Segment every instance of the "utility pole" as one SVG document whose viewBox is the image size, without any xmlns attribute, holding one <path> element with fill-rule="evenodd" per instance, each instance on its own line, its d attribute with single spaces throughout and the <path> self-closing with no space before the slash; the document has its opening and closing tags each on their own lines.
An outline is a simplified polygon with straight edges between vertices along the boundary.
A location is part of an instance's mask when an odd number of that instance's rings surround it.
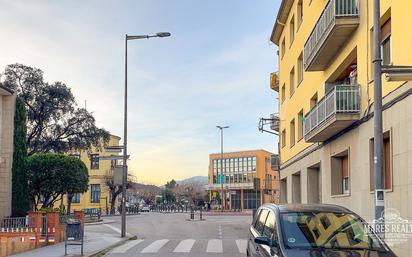
<svg viewBox="0 0 412 257">
<path fill-rule="evenodd" d="M 374 58 L 373 62 L 374 66 L 374 166 L 375 188 L 375 220 L 379 220 L 384 210 L 384 202 L 383 179 L 383 136 L 382 113 L 382 82 L 381 78 L 382 74 L 382 62 L 380 44 L 381 35 L 380 16 L 380 0 L 374 0 L 373 35 Z M 378 225 L 384 225 L 383 223 Z"/>
<path fill-rule="evenodd" d="M 128 169 L 127 162 L 128 157 L 127 152 L 127 120 L 128 92 L 127 63 L 128 65 L 127 58 L 127 51 L 128 41 L 130 40 L 143 39 L 147 39 L 155 37 L 163 38 L 164 37 L 169 37 L 172 35 L 168 32 L 160 32 L 153 35 L 125 35 L 125 71 L 124 76 L 125 74 L 124 89 L 124 129 L 123 148 L 122 146 L 123 152 L 123 159 L 122 182 L 122 197 L 121 202 L 122 206 L 121 213 L 121 237 L 126 237 L 126 195 L 127 189 L 126 191 Z"/>
<path fill-rule="evenodd" d="M 221 136 L 221 157 L 220 159 L 221 175 L 220 181 L 221 185 L 221 192 L 222 198 L 221 196 L 222 206 L 222 210 L 225 210 L 226 208 L 226 196 L 224 195 L 223 182 L 224 175 L 223 170 L 223 130 L 227 128 L 229 128 L 229 126 L 216 126 L 219 130 L 220 128 Z"/>
</svg>

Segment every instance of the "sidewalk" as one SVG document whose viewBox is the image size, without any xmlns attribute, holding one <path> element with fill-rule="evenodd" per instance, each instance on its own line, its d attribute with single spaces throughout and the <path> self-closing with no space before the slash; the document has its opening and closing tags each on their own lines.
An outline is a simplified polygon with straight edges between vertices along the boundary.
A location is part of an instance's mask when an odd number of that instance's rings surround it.
<svg viewBox="0 0 412 257">
<path fill-rule="evenodd" d="M 84 256 L 89 256 L 94 254 L 100 251 L 115 245 L 120 242 L 127 239 L 122 239 L 119 235 L 115 234 L 110 234 L 94 232 L 87 232 L 87 228 L 85 232 L 84 247 Z M 58 244 L 45 247 L 22 253 L 15 255 L 11 255 L 14 257 L 39 257 L 37 256 L 46 257 L 64 257 L 65 247 L 65 243 L 63 242 Z M 68 245 L 68 253 L 67 257 L 81 256 L 80 251 L 80 246 L 72 246 Z"/>
</svg>

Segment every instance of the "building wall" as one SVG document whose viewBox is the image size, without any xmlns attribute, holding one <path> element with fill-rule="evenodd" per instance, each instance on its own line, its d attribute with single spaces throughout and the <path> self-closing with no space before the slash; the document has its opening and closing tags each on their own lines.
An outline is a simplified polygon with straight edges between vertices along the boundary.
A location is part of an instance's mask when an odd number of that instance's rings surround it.
<svg viewBox="0 0 412 257">
<path fill-rule="evenodd" d="M 281 180 L 286 182 L 286 192 L 287 202 L 293 202 L 293 192 L 301 190 L 301 203 L 309 203 L 310 199 L 312 186 L 308 180 L 314 167 L 318 167 L 321 173 L 321 202 L 337 204 L 347 207 L 362 216 L 366 220 L 371 222 L 374 218 L 374 193 L 371 189 L 371 168 L 373 164 L 370 155 L 373 150 L 370 146 L 370 140 L 373 136 L 373 116 L 370 119 L 331 142 L 317 145 L 313 145 L 304 152 L 295 156 L 281 167 Z M 412 124 L 412 113 L 407 111 L 412 105 L 412 82 L 408 82 L 382 100 L 384 105 L 399 96 L 403 95 L 407 97 L 383 111 L 383 132 L 390 132 L 391 147 L 392 189 L 385 190 L 385 208 L 396 208 L 403 219 L 412 220 L 412 209 L 409 196 L 412 192 L 412 176 L 409 172 L 412 168 L 412 137 L 410 133 Z M 335 170 L 332 165 L 332 156 L 346 150 L 349 150 L 349 192 L 345 194 L 335 195 L 333 191 L 337 186 L 332 179 Z M 399 256 L 412 256 L 412 241 L 392 247 Z M 301 186 L 298 190 L 293 183 L 293 177 L 298 171 L 301 175 Z"/>
<path fill-rule="evenodd" d="M 320 100 L 324 95 L 324 83 L 334 81 L 342 70 L 348 58 L 356 56 L 357 60 L 358 81 L 361 87 L 361 113 L 363 113 L 373 101 L 373 76 L 371 64 L 372 56 L 371 45 L 371 31 L 373 27 L 372 0 L 365 1 L 360 0 L 360 24 L 355 31 L 341 47 L 338 54 L 324 71 L 304 72 L 302 81 L 299 85 L 297 79 L 297 62 L 299 56 L 303 51 L 304 45 L 311 33 L 321 13 L 329 1 L 324 0 L 318 1 L 303 1 L 303 21 L 299 27 L 297 23 L 297 12 L 298 0 L 283 0 L 283 2 L 289 2 L 293 3 L 279 41 L 280 48 L 284 38 L 286 45 L 285 55 L 281 57 L 282 49 L 279 49 L 279 69 L 280 73 L 279 92 L 280 132 L 286 129 L 286 146 L 280 148 L 281 163 L 285 162 L 311 145 L 303 140 L 295 139 L 296 143 L 291 146 L 290 133 L 290 121 L 297 118 L 298 113 L 303 110 L 304 115 L 310 111 L 310 99 L 317 93 Z M 412 55 L 412 48 L 408 45 L 412 40 L 412 31 L 402 29 L 408 21 L 408 12 L 412 7 L 412 1 L 381 1 L 381 10 L 382 22 L 391 17 L 392 27 L 392 64 L 397 65 L 411 65 Z M 383 79 L 383 95 L 390 93 L 402 84 L 401 82 L 387 82 Z M 295 67 L 295 92 L 290 97 L 290 71 Z M 295 30 L 294 41 L 290 44 L 290 22 L 293 16 L 295 23 Z M 285 102 L 281 102 L 282 86 L 285 85 Z"/>
<path fill-rule="evenodd" d="M 278 57 L 280 74 L 279 87 L 280 136 L 285 129 L 285 147 L 280 144 L 281 178 L 281 202 L 324 203 L 332 203 L 344 206 L 356 212 L 369 221 L 374 218 L 374 194 L 371 187 L 371 172 L 373 164 L 370 154 L 372 150 L 370 144 L 373 133 L 373 79 L 372 56 L 373 0 L 359 0 L 360 19 L 359 25 L 341 46 L 337 54 L 323 71 L 303 72 L 303 80 L 298 84 L 297 75 L 298 56 L 303 52 L 305 42 L 307 41 L 328 1 L 324 0 L 316 1 L 282 0 L 282 6 L 293 4 L 283 25 L 278 22 L 274 27 L 281 30 L 279 41 L 275 37 L 271 38 L 280 48 Z M 324 82 L 334 82 L 351 59 L 355 59 L 357 66 L 357 80 L 360 87 L 361 103 L 360 119 L 349 129 L 325 142 L 309 143 L 302 139 L 295 138 L 296 143 L 291 145 L 290 130 L 290 121 L 298 118 L 298 113 L 303 110 L 303 115 L 311 111 L 311 98 L 317 93 L 319 101 L 325 94 Z M 383 111 L 383 131 L 389 133 L 391 144 L 390 152 L 392 169 L 392 188 L 385 191 L 385 207 L 396 208 L 404 219 L 412 219 L 412 210 L 408 196 L 412 193 L 412 178 L 407 171 L 412 168 L 412 138 L 409 133 L 412 123 L 412 117 L 408 110 L 412 104 L 410 93 L 412 82 L 388 82 L 383 78 L 382 90 L 384 107 L 398 96 L 405 97 Z M 390 18 L 391 22 L 391 65 L 412 65 L 412 49 L 409 44 L 412 40 L 412 31 L 404 29 L 409 19 L 412 1 L 381 1 L 381 25 Z M 342 180 L 336 179 L 339 164 L 333 156 L 339 156 L 343 151 L 348 153 L 349 192 L 339 194 L 342 190 Z M 410 239 L 407 243 L 392 247 L 399 256 L 412 256 L 412 243 Z M 303 2 L 303 21 L 299 27 L 297 20 L 298 2 Z M 295 86 L 294 93 L 290 95 L 290 71 L 295 67 Z M 294 42 L 290 44 L 290 22 L 293 17 L 295 21 Z M 282 43 L 285 38 L 285 55 L 282 57 Z M 286 101 L 281 100 L 283 93 Z M 285 84 L 285 93 L 281 91 Z"/>
<path fill-rule="evenodd" d="M 11 190 L 12 177 L 11 173 L 13 153 L 13 138 L 14 122 L 15 100 L 15 95 L 12 95 L 1 88 L 0 89 L 0 218 L 4 216 L 9 216 L 11 213 L 11 198 L 12 188 Z"/>
<path fill-rule="evenodd" d="M 263 150 L 253 150 L 249 151 L 232 152 L 224 153 L 223 158 L 225 159 L 245 157 L 256 157 L 256 172 L 254 176 L 260 179 L 260 187 L 259 191 L 264 191 L 265 185 L 266 174 L 270 175 L 273 179 L 269 183 L 274 192 L 271 194 L 261 194 L 260 202 L 266 203 L 271 202 L 278 202 L 279 194 L 279 189 L 278 172 L 272 169 L 270 159 L 273 154 L 267 151 Z M 219 184 L 213 184 L 213 160 L 218 160 L 219 163 L 222 156 L 218 153 L 214 154 L 210 154 L 209 159 L 209 186 L 218 186 L 218 188 L 215 187 L 211 192 L 221 192 Z M 224 191 L 233 191 L 240 190 L 236 185 L 228 184 L 224 184 Z M 249 190 L 253 189 L 253 180 L 249 186 L 243 188 L 243 190 Z"/>
<path fill-rule="evenodd" d="M 80 155 L 80 158 L 85 164 L 88 169 L 89 179 L 89 187 L 87 192 L 81 194 L 79 203 L 71 203 L 71 211 L 93 208 L 93 209 L 100 208 L 105 211 L 106 207 L 110 209 L 110 191 L 106 183 L 106 178 L 113 178 L 113 170 L 112 165 L 114 165 L 113 161 L 107 160 L 100 160 L 98 169 L 92 169 L 91 164 L 90 154 L 96 154 L 100 156 L 108 156 L 116 154 L 117 155 L 118 153 L 109 152 L 103 148 L 101 149 L 95 147 L 90 151 L 74 151 L 69 154 L 76 156 Z M 100 201 L 94 202 L 91 201 L 91 184 L 96 184 L 100 185 Z M 119 146 L 120 137 L 115 136 L 111 135 L 107 146 Z M 66 196 L 62 202 L 56 202 L 55 207 L 59 207 L 62 204 L 67 207 L 67 200 Z M 107 200 L 107 207 L 106 205 Z"/>
</svg>

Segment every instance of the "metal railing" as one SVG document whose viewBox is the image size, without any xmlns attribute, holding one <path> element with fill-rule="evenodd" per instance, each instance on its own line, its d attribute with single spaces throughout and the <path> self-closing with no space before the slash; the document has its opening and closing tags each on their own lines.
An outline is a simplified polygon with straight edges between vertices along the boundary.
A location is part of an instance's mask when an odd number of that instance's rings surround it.
<svg viewBox="0 0 412 257">
<path fill-rule="evenodd" d="M 333 115 L 337 113 L 356 113 L 360 111 L 360 89 L 359 85 L 354 86 L 350 85 L 335 85 L 333 89 L 321 100 L 317 103 L 315 107 L 306 115 L 303 125 L 304 129 L 304 137 L 320 125 L 326 120 Z"/>
<path fill-rule="evenodd" d="M 4 229 L 10 228 L 8 229 L 14 228 L 12 229 L 19 228 L 26 228 L 30 226 L 31 224 L 30 219 L 27 215 L 27 217 L 22 217 L 4 218 L 0 218 L 0 228 L 6 228 Z"/>
<path fill-rule="evenodd" d="M 308 62 L 312 57 L 315 53 L 315 50 L 321 42 L 325 37 L 326 33 L 333 24 L 335 24 L 335 19 L 341 17 L 359 17 L 359 0 L 330 0 L 323 11 L 309 38 L 305 44 L 304 49 L 304 64 L 306 68 Z"/>
</svg>

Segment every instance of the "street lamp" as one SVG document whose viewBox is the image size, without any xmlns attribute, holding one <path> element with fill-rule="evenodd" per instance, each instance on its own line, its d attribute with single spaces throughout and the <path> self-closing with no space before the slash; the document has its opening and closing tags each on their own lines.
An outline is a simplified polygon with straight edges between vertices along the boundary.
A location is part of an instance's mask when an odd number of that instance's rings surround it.
<svg viewBox="0 0 412 257">
<path fill-rule="evenodd" d="M 121 237 L 126 237 L 126 194 L 127 172 L 128 174 L 127 167 L 127 92 L 128 94 L 127 85 L 127 44 L 129 40 L 144 39 L 148 39 L 154 37 L 168 37 L 172 34 L 168 32 L 160 32 L 153 35 L 125 35 L 125 71 L 124 106 L 124 134 L 123 157 L 123 161 L 122 184 L 122 207 L 121 230 Z"/>
<path fill-rule="evenodd" d="M 221 156 L 220 161 L 221 175 L 220 182 L 221 186 L 221 190 L 222 198 L 221 196 L 222 205 L 222 209 L 225 210 L 226 202 L 226 196 L 224 195 L 223 188 L 223 180 L 224 176 L 223 171 L 223 130 L 229 128 L 229 126 L 216 126 L 219 130 L 220 128 L 221 136 Z"/>
</svg>

